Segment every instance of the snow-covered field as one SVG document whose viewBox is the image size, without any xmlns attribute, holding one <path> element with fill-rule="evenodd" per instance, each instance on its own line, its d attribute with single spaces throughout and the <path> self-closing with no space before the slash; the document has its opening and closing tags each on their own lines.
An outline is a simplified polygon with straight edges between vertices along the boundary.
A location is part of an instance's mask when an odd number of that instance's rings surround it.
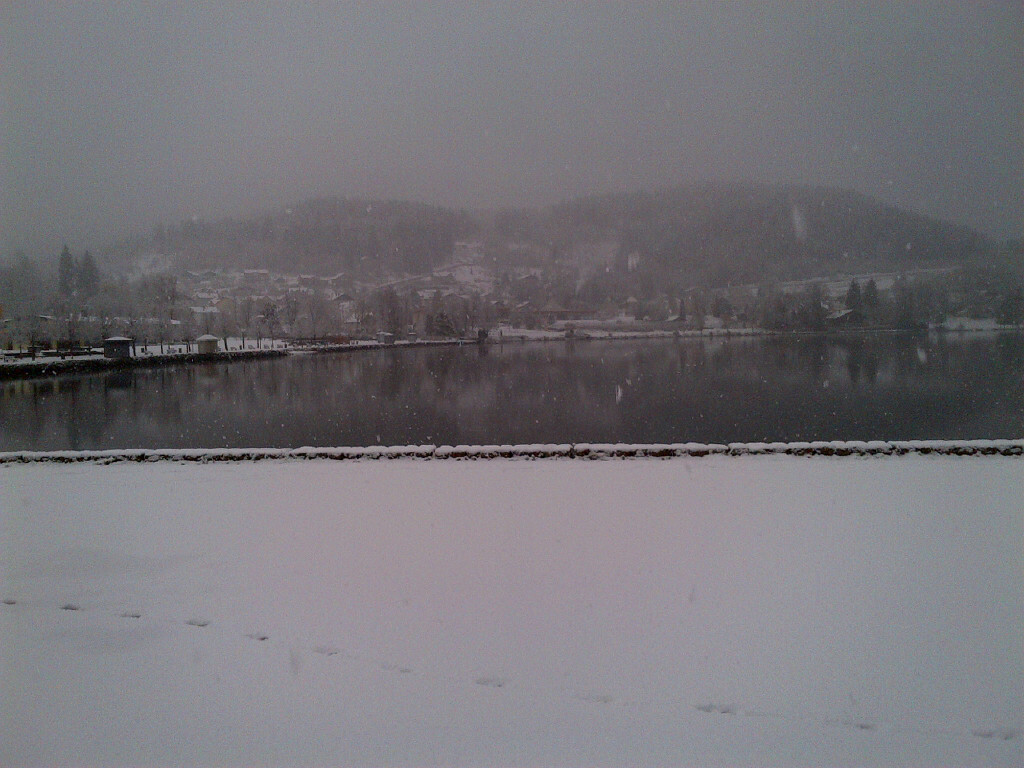
<svg viewBox="0 0 1024 768">
<path fill-rule="evenodd" d="M 335 461 L 40 463 L 0 464 L 0 765 L 1021 765 L 1024 710 L 1024 462 L 1020 457 L 935 455 L 811 457 L 775 454 L 619 460 Z"/>
</svg>

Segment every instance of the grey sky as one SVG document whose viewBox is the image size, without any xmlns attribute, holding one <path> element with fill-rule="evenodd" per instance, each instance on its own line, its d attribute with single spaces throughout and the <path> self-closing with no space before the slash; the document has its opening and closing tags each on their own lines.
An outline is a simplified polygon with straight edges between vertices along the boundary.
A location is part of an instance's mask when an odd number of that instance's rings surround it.
<svg viewBox="0 0 1024 768">
<path fill-rule="evenodd" d="M 65 240 L 76 250 L 99 246 L 160 220 L 240 214 L 325 193 L 395 197 L 466 206 L 547 203 L 582 193 L 664 186 L 708 178 L 818 183 L 851 187 L 919 211 L 963 222 L 999 236 L 1021 236 L 1024 219 L 1024 6 L 1015 0 L 988 3 L 818 2 L 515 3 L 509 2 L 267 3 L 247 1 L 210 3 L 4 2 L 0 6 L 0 247 L 55 252 Z"/>
</svg>

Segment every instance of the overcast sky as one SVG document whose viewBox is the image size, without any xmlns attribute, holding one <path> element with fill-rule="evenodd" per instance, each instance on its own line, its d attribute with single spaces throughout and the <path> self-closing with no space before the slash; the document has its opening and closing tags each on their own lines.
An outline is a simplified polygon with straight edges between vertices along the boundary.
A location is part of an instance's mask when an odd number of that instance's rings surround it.
<svg viewBox="0 0 1024 768">
<path fill-rule="evenodd" d="M 312 2 L 31 2 L 0 2 L 0 248 L 55 253 L 66 240 L 77 253 L 164 221 L 241 214 L 320 195 L 393 197 L 467 206 L 549 203 L 582 193 L 659 187 L 703 179 L 740 179 L 841 185 L 1004 237 L 1021 236 L 1024 217 L 1024 5 L 1020 2 L 682 2 L 577 3 L 461 2 L 316 3 Z"/>
</svg>

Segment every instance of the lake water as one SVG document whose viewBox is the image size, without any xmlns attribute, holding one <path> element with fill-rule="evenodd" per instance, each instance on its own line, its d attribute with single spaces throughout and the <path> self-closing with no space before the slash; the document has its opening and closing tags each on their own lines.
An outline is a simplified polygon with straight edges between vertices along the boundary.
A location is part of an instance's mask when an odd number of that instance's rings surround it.
<svg viewBox="0 0 1024 768">
<path fill-rule="evenodd" d="M 333 446 L 579 442 L 702 442 L 819 440 L 1016 438 L 1024 435 L 1024 337 L 1016 334 L 909 337 L 879 334 L 842 337 L 795 337 L 510 343 L 481 346 L 382 349 L 341 354 L 297 355 L 282 359 L 170 367 L 0 383 L 0 450 Z"/>
</svg>

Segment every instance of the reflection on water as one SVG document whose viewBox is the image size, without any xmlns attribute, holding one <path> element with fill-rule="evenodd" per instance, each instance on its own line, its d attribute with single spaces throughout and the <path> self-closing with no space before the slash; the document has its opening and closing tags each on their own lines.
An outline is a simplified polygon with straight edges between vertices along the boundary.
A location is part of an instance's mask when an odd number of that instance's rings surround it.
<svg viewBox="0 0 1024 768">
<path fill-rule="evenodd" d="M 883 335 L 836 338 L 698 339 L 643 341 L 586 341 L 381 350 L 245 362 L 169 367 L 0 384 L 0 450 L 94 449 L 130 447 L 279 447 L 359 445 L 572 442 L 708 442 L 834 439 L 996 438 L 1024 436 L 1024 340 L 1019 335 L 920 337 Z"/>
</svg>

